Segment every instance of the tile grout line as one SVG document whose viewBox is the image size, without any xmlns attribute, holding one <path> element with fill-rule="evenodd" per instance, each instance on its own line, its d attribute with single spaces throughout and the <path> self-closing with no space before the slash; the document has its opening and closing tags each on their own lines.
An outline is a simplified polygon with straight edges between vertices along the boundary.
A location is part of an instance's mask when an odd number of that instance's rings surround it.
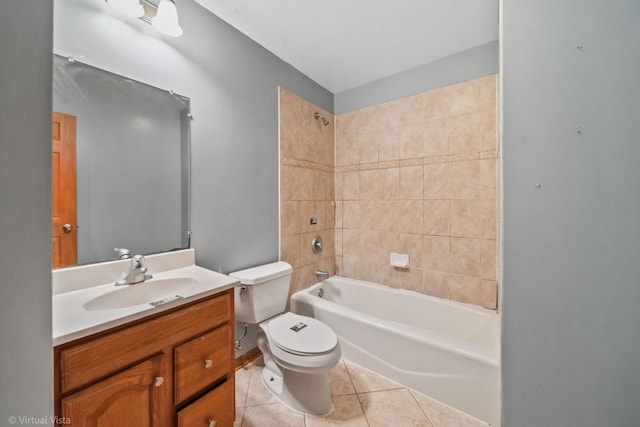
<svg viewBox="0 0 640 427">
<path fill-rule="evenodd" d="M 408 388 L 407 389 L 408 391 L 414 401 L 417 405 L 420 410 L 425 416 L 428 420 L 432 427 L 436 427 L 436 425 L 422 406 L 417 400 L 412 390 Z"/>
<path fill-rule="evenodd" d="M 342 362 L 345 368 L 345 370 L 353 388 L 354 392 L 355 395 L 363 415 L 368 427 L 371 427 L 371 425 L 368 418 L 359 396 L 359 394 L 356 389 L 355 384 L 352 377 L 349 369 L 345 360 L 343 359 L 342 358 Z"/>
</svg>

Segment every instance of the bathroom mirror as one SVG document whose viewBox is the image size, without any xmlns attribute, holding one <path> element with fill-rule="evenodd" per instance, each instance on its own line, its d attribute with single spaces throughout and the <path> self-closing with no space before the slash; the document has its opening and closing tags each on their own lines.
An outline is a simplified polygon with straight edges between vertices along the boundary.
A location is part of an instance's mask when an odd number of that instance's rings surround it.
<svg viewBox="0 0 640 427">
<path fill-rule="evenodd" d="M 76 198 L 63 203 L 73 212 L 75 202 L 76 221 L 61 219 L 59 227 L 70 237 L 74 234 L 77 247 L 77 265 L 115 259 L 118 255 L 113 248 L 128 248 L 135 254 L 147 254 L 189 247 L 190 125 L 191 118 L 189 98 L 87 65 L 69 58 L 54 55 L 53 85 L 54 207 L 54 233 L 53 242 L 54 268 L 75 264 L 69 261 L 56 266 L 56 202 L 56 186 L 62 192 L 71 187 L 57 181 L 64 171 L 64 166 L 56 166 L 56 117 L 75 116 L 75 169 Z"/>
</svg>

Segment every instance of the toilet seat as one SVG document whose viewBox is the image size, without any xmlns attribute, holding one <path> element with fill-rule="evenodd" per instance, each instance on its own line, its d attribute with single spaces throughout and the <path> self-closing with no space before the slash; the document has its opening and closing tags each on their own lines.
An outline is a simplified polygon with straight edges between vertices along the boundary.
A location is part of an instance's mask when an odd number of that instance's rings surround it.
<svg viewBox="0 0 640 427">
<path fill-rule="evenodd" d="M 268 331 L 269 341 L 280 349 L 288 353 L 304 356 L 309 356 L 326 354 L 332 352 L 338 344 L 337 336 L 331 328 L 319 320 L 310 317 L 288 312 L 268 322 Z"/>
</svg>

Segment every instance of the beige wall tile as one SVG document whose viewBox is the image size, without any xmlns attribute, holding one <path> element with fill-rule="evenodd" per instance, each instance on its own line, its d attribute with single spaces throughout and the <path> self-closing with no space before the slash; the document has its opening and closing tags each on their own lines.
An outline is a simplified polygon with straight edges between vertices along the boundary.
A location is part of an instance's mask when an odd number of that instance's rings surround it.
<svg viewBox="0 0 640 427">
<path fill-rule="evenodd" d="M 424 200 L 423 228 L 424 234 L 431 235 L 450 236 L 451 214 L 450 200 Z"/>
<path fill-rule="evenodd" d="M 313 216 L 308 219 L 310 223 L 311 218 L 315 218 L 318 223 L 315 225 L 311 225 L 312 229 L 316 231 L 321 230 L 327 229 L 329 222 L 326 216 L 327 208 L 325 207 L 330 203 L 325 200 L 315 200 L 313 203 L 314 210 L 313 211 Z"/>
<path fill-rule="evenodd" d="M 358 255 L 348 256 L 346 255 L 342 257 L 342 269 L 340 275 L 353 278 L 359 278 L 360 263 L 360 259 Z"/>
<path fill-rule="evenodd" d="M 423 212 L 424 208 L 422 200 L 403 200 L 398 202 L 399 206 L 392 230 L 393 231 L 404 233 L 411 233 L 418 234 L 422 233 L 423 227 Z"/>
<path fill-rule="evenodd" d="M 467 276 L 480 277 L 481 253 L 482 241 L 478 239 L 456 238 L 450 238 L 451 272 Z"/>
<path fill-rule="evenodd" d="M 356 137 L 350 134 L 343 133 L 345 134 L 339 135 L 341 139 L 340 144 L 336 146 L 336 166 L 341 166 L 348 165 L 357 164 L 359 160 L 359 151 Z"/>
<path fill-rule="evenodd" d="M 336 256 L 342 257 L 343 253 L 343 230 L 339 228 L 336 228 L 335 231 L 334 243 Z"/>
<path fill-rule="evenodd" d="M 450 236 L 490 239 L 496 239 L 497 216 L 495 200 L 450 200 Z"/>
<path fill-rule="evenodd" d="M 360 214 L 360 201 L 345 201 L 342 205 L 342 228 L 356 229 L 360 228 L 361 221 Z"/>
<path fill-rule="evenodd" d="M 386 233 L 380 231 L 370 230 L 360 230 L 360 246 L 362 251 L 361 254 L 366 255 L 369 261 L 379 264 L 384 264 L 388 262 L 389 244 Z"/>
<path fill-rule="evenodd" d="M 342 200 L 360 200 L 360 171 L 355 171 L 353 172 L 346 172 L 342 173 Z"/>
<path fill-rule="evenodd" d="M 312 239 L 317 235 L 313 232 L 306 232 L 308 233 L 298 234 L 298 254 L 299 266 L 304 266 L 313 263 L 316 259 L 312 251 L 311 246 Z"/>
<path fill-rule="evenodd" d="M 482 106 L 483 111 L 497 111 L 498 107 L 498 75 L 491 75 L 478 79 L 479 87 L 480 85 L 480 102 Z"/>
<path fill-rule="evenodd" d="M 313 184 L 313 191 L 312 200 L 330 200 L 334 198 L 330 196 L 331 189 L 334 187 L 329 183 L 327 175 L 330 173 L 320 170 L 312 170 Z"/>
<path fill-rule="evenodd" d="M 420 108 L 423 112 L 425 119 L 429 120 L 449 116 L 451 115 L 451 96 L 449 88 L 446 87 L 423 93 L 423 95 L 420 99 Z"/>
<path fill-rule="evenodd" d="M 287 262 L 292 265 L 293 268 L 297 268 L 300 267 L 299 253 L 299 235 L 290 235 L 281 237 L 280 260 Z"/>
<path fill-rule="evenodd" d="M 432 270 L 423 270 L 423 285 L 424 293 L 433 296 L 441 298 L 450 299 L 449 284 L 448 285 L 449 277 L 449 273 Z"/>
<path fill-rule="evenodd" d="M 400 201 L 396 200 L 377 200 L 373 202 L 374 209 L 373 211 L 375 215 L 374 220 L 373 229 L 388 232 L 399 232 L 398 217 L 401 207 Z"/>
<path fill-rule="evenodd" d="M 455 301 L 472 304 L 480 305 L 481 297 L 481 279 L 474 277 L 456 274 L 450 274 L 448 282 L 449 286 L 450 298 Z"/>
<path fill-rule="evenodd" d="M 475 79 L 451 86 L 450 87 L 451 115 L 456 115 L 472 113 L 478 111 L 483 108 L 481 100 L 481 85 L 477 78 Z"/>
<path fill-rule="evenodd" d="M 398 160 L 400 157 L 400 129 L 395 127 L 394 128 L 381 130 L 373 135 L 373 141 L 376 143 L 378 152 L 378 161 L 385 161 Z"/>
<path fill-rule="evenodd" d="M 334 225 L 337 229 L 343 227 L 343 206 L 344 202 L 340 201 L 336 201 L 338 202 L 335 202 L 335 221 Z"/>
<path fill-rule="evenodd" d="M 493 280 L 497 280 L 498 276 L 498 253 L 497 251 L 498 247 L 497 240 L 482 240 L 480 248 L 480 277 L 484 279 Z"/>
<path fill-rule="evenodd" d="M 420 269 L 423 267 L 424 253 L 424 237 L 420 234 L 397 233 L 396 237 L 392 242 L 393 246 L 389 252 L 393 252 L 397 253 L 406 254 L 410 256 L 409 265 L 411 269 Z M 390 259 L 390 253 L 389 256 L 389 261 Z"/>
<path fill-rule="evenodd" d="M 451 240 L 448 236 L 433 236 L 425 235 L 423 241 L 423 268 L 426 270 L 435 270 L 445 272 L 449 272 L 451 268 L 451 256 L 450 252 Z"/>
<path fill-rule="evenodd" d="M 336 255 L 336 274 L 344 276 L 343 259 L 344 258 L 340 255 Z"/>
<path fill-rule="evenodd" d="M 360 280 L 363 280 L 384 285 L 395 288 L 399 288 L 399 280 L 394 269 L 388 263 L 379 263 L 371 262 L 367 260 L 363 261 L 361 259 L 360 263 L 361 263 L 359 276 Z"/>
<path fill-rule="evenodd" d="M 400 167 L 400 199 L 410 199 L 423 200 L 424 196 L 424 185 L 423 166 L 412 166 L 408 167 Z"/>
<path fill-rule="evenodd" d="M 348 276 L 493 308 L 496 304 L 498 259 L 497 241 L 498 227 L 497 153 L 498 145 L 497 102 L 497 75 L 473 80 L 332 117 L 330 126 L 323 127 L 313 117 L 314 106 L 291 93 L 282 94 L 281 121 L 290 128 L 281 132 L 281 152 L 285 160 L 281 170 L 283 239 L 289 236 L 289 242 L 282 244 L 284 254 L 308 270 L 322 266 Z M 388 264 L 390 251 L 410 254 L 410 269 L 395 269 Z M 321 255 L 310 254 L 310 238 L 319 233 L 332 248 Z M 291 166 L 291 159 L 305 160 L 309 165 Z M 308 222 L 311 217 L 318 217 L 318 224 L 312 227 Z M 284 220 L 297 214 L 298 220 L 292 223 Z M 298 233 L 297 244 L 291 237 Z"/>
<path fill-rule="evenodd" d="M 300 201 L 289 201 L 285 200 L 281 202 L 281 236 L 288 236 L 297 234 L 300 232 L 300 228 L 298 220 L 300 208 Z"/>
<path fill-rule="evenodd" d="M 400 152 L 399 154 L 401 159 L 416 158 L 424 157 L 423 146 L 426 142 L 425 139 L 426 139 L 424 127 L 422 124 L 402 127 L 400 133 Z"/>
<path fill-rule="evenodd" d="M 291 200 L 300 200 L 302 192 L 300 188 L 294 184 L 299 176 L 298 168 L 292 166 L 286 165 L 281 165 L 280 172 L 280 195 L 282 200 L 290 201 Z"/>
<path fill-rule="evenodd" d="M 482 136 L 485 132 L 484 126 L 485 114 L 478 112 L 472 113 L 453 117 L 449 122 L 451 127 L 450 144 L 451 153 L 468 153 L 480 151 L 484 150 Z"/>
<path fill-rule="evenodd" d="M 357 142 L 358 156 L 358 163 L 373 163 L 378 162 L 378 146 L 377 142 L 376 135 L 379 132 L 375 130 L 367 130 L 359 134 L 356 138 Z"/>
<path fill-rule="evenodd" d="M 480 293 L 480 299 L 478 304 L 486 308 L 493 309 L 493 310 L 497 309 L 498 293 L 498 285 L 497 281 L 493 280 L 481 280 L 480 284 L 481 288 Z"/>
<path fill-rule="evenodd" d="M 381 224 L 382 216 L 380 210 L 386 206 L 379 201 L 365 200 L 361 200 L 360 203 L 360 223 L 358 228 L 365 229 L 371 229 L 382 230 Z"/>
<path fill-rule="evenodd" d="M 376 199 L 391 200 L 399 199 L 400 189 L 400 177 L 399 168 L 395 167 L 395 168 L 378 169 L 378 184 L 374 191 L 377 194 Z"/>
<path fill-rule="evenodd" d="M 325 214 L 326 228 L 332 229 L 336 227 L 336 202 L 332 200 L 328 201 L 325 201 L 324 206 L 325 204 Z"/>
<path fill-rule="evenodd" d="M 308 233 L 314 231 L 317 227 L 310 224 L 310 218 L 316 217 L 315 201 L 309 200 L 311 201 L 299 201 L 299 207 L 298 224 L 299 233 Z"/>
<path fill-rule="evenodd" d="M 474 160 L 470 161 L 454 162 L 450 164 L 450 199 L 496 199 L 496 165 L 497 163 L 495 159 L 488 159 L 486 160 Z"/>
<path fill-rule="evenodd" d="M 451 192 L 450 188 L 452 177 L 452 164 L 448 163 L 442 163 L 438 164 L 434 164 L 424 165 L 423 174 L 424 172 L 424 199 L 436 200 L 451 199 Z"/>
<path fill-rule="evenodd" d="M 318 234 L 323 238 L 324 246 L 323 253 L 320 255 L 323 260 L 328 259 L 335 257 L 335 234 L 333 229 L 324 229 L 326 230 L 321 230 Z"/>
<path fill-rule="evenodd" d="M 380 192 L 378 173 L 379 172 L 376 168 L 371 170 L 364 170 L 359 172 L 360 199 L 369 200 L 374 200 L 379 198 L 378 195 Z"/>
<path fill-rule="evenodd" d="M 359 230 L 349 229 L 343 229 L 342 241 L 343 249 L 343 256 L 358 256 L 360 253 L 361 244 L 360 243 L 361 238 L 361 234 Z"/>
<path fill-rule="evenodd" d="M 396 269 L 397 275 L 399 279 L 399 287 L 402 289 L 408 290 L 421 293 L 425 293 L 423 278 L 423 270 L 415 268 L 410 268 L 406 269 Z"/>
<path fill-rule="evenodd" d="M 334 175 L 334 200 L 339 201 L 339 200 L 343 200 L 343 172 L 338 172 L 336 171 Z"/>
</svg>

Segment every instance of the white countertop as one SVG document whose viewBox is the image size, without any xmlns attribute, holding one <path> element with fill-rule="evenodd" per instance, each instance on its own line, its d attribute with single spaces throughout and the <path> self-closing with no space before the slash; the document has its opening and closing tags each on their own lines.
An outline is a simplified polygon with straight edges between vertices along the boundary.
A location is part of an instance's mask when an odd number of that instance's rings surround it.
<svg viewBox="0 0 640 427">
<path fill-rule="evenodd" d="M 145 257 L 146 265 L 153 278 L 139 284 L 123 286 L 115 286 L 115 282 L 128 269 L 130 260 L 124 260 L 57 270 L 53 271 L 53 294 L 52 299 L 53 321 L 53 346 L 58 345 L 173 308 L 186 303 L 227 290 L 239 282 L 227 276 L 195 265 L 195 257 L 193 249 L 184 250 Z M 149 303 L 161 301 L 160 305 L 154 306 Z"/>
</svg>

